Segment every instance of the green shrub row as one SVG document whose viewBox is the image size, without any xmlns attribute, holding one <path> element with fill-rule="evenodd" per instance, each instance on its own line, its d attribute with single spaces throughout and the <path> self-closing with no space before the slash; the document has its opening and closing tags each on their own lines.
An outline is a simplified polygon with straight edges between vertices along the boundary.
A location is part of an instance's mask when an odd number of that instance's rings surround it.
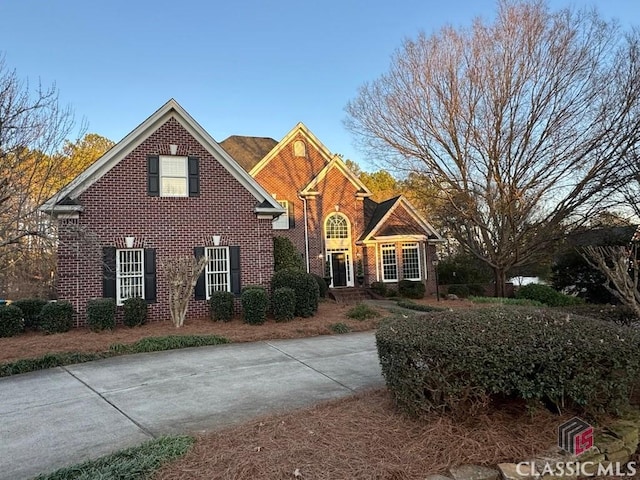
<svg viewBox="0 0 640 480">
<path fill-rule="evenodd" d="M 400 296 L 407 298 L 415 299 L 419 299 L 424 298 L 426 288 L 423 282 L 420 281 L 402 280 L 398 282 L 398 292 Z"/>
<path fill-rule="evenodd" d="M 287 287 L 294 290 L 296 298 L 295 315 L 302 317 L 309 317 L 314 315 L 318 308 L 319 296 L 319 286 L 315 279 L 311 274 L 301 271 L 293 269 L 284 269 L 276 272 L 272 278 L 271 285 L 273 291 L 282 287 Z"/>
<path fill-rule="evenodd" d="M 472 296 L 468 298 L 474 303 L 485 304 L 489 303 L 494 304 L 508 305 L 531 306 L 540 306 L 544 305 L 540 302 L 535 300 L 531 300 L 524 298 L 495 297 L 494 297 Z"/>
<path fill-rule="evenodd" d="M 292 288 L 286 287 L 280 287 L 273 292 L 272 305 L 273 314 L 276 322 L 282 322 L 291 320 L 295 317 L 296 297 L 296 293 Z"/>
<path fill-rule="evenodd" d="M 6 305 L 0 306 L 0 337 L 9 337 L 17 335 L 24 331 L 24 327 L 23 314 L 20 308 L 10 304 L 11 305 Z"/>
<path fill-rule="evenodd" d="M 470 296 L 484 296 L 484 289 L 482 285 L 478 284 L 452 284 L 447 287 L 447 294 L 455 295 L 461 298 L 466 298 Z"/>
<path fill-rule="evenodd" d="M 403 410 L 416 415 L 435 410 L 464 410 L 479 406 L 496 395 L 541 401 L 558 409 L 577 408 L 588 414 L 599 412 L 613 413 L 627 405 L 632 391 L 640 386 L 640 332 L 635 329 L 586 317 L 573 316 L 558 310 L 527 307 L 499 307 L 465 311 L 448 311 L 428 313 L 418 318 L 396 318 L 382 323 L 375 336 L 383 374 L 388 387 Z"/>
<path fill-rule="evenodd" d="M 264 323 L 266 319 L 269 302 L 268 296 L 265 289 L 261 287 L 250 287 L 243 289 L 241 296 L 242 309 L 243 309 L 244 322 L 253 325 L 259 325 Z"/>
<path fill-rule="evenodd" d="M 51 302 L 44 305 L 40 313 L 39 324 L 39 328 L 46 333 L 50 334 L 67 332 L 73 327 L 73 321 L 74 309 L 70 302 L 66 301 L 59 301 L 55 302 Z"/>
<path fill-rule="evenodd" d="M 517 289 L 516 298 L 526 299 L 540 302 L 540 303 L 551 307 L 578 305 L 584 303 L 582 299 L 560 293 L 550 286 L 539 284 L 528 284 Z"/>
<path fill-rule="evenodd" d="M 561 311 L 571 314 L 585 316 L 605 321 L 609 321 L 623 325 L 628 325 L 640 321 L 631 308 L 621 305 L 602 305 L 585 303 L 581 304 L 566 306 L 556 307 Z"/>
<path fill-rule="evenodd" d="M 148 307 L 147 302 L 143 299 L 138 297 L 135 297 L 124 300 L 123 304 L 123 322 L 125 326 L 132 327 L 140 326 L 146 323 L 148 311 Z"/>
<path fill-rule="evenodd" d="M 110 298 L 94 298 L 87 301 L 86 317 L 87 325 L 91 331 L 97 332 L 104 330 L 113 330 L 116 325 L 115 315 L 116 311 L 116 305 L 114 300 Z"/>
<path fill-rule="evenodd" d="M 234 297 L 233 293 L 225 291 L 214 291 L 211 295 L 209 302 L 211 320 L 228 322 L 232 320 L 234 311 Z"/>
<path fill-rule="evenodd" d="M 25 329 L 37 329 L 39 325 L 39 318 L 43 307 L 48 303 L 46 300 L 35 298 L 30 298 L 13 301 L 12 305 L 18 307 L 22 311 Z"/>
</svg>

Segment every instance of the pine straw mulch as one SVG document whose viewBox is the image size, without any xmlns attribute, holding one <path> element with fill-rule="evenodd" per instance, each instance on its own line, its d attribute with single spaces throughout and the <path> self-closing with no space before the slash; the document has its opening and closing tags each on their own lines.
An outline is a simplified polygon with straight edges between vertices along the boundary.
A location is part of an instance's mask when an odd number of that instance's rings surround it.
<svg viewBox="0 0 640 480">
<path fill-rule="evenodd" d="M 375 329 L 381 318 L 390 313 L 377 308 L 381 316 L 374 319 L 360 321 L 347 318 L 346 313 L 354 305 L 343 305 L 327 300 L 320 303 L 318 313 L 312 318 L 296 318 L 290 322 L 278 323 L 271 319 L 262 325 L 246 325 L 239 317 L 229 322 L 213 322 L 206 318 L 186 320 L 184 326 L 177 330 L 169 320 L 161 322 L 152 322 L 139 327 L 129 328 L 119 325 L 114 331 L 92 332 L 87 328 L 75 328 L 65 333 L 46 335 L 40 332 L 30 332 L 14 337 L 0 338 L 0 362 L 5 362 L 34 357 L 55 352 L 96 352 L 108 350 L 109 346 L 115 343 L 130 344 L 147 337 L 174 335 L 220 335 L 234 342 L 247 342 L 277 339 L 298 338 L 332 334 L 329 325 L 336 323 L 345 323 L 354 332 Z"/>
<path fill-rule="evenodd" d="M 516 462 L 534 457 L 555 444 L 557 426 L 572 417 L 568 414 L 557 416 L 542 408 L 527 411 L 523 403 L 510 403 L 492 408 L 481 414 L 457 419 L 444 415 L 435 415 L 423 420 L 408 418 L 398 413 L 388 392 L 382 389 L 360 393 L 348 398 L 327 402 L 314 407 L 287 414 L 267 417 L 198 437 L 195 445 L 185 457 L 164 467 L 154 476 L 154 480 L 219 479 L 361 479 L 394 480 L 424 479 L 428 474 L 445 473 L 448 468 L 468 463 L 489 466 L 504 462 Z"/>
</svg>

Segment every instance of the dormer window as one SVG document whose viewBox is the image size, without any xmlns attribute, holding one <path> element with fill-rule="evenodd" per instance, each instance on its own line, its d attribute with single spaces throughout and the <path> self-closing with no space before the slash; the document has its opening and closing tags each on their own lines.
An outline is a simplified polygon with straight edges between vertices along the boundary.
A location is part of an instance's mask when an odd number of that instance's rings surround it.
<svg viewBox="0 0 640 480">
<path fill-rule="evenodd" d="M 294 155 L 296 157 L 306 157 L 306 146 L 304 142 L 300 140 L 296 140 L 293 145 Z"/>
</svg>

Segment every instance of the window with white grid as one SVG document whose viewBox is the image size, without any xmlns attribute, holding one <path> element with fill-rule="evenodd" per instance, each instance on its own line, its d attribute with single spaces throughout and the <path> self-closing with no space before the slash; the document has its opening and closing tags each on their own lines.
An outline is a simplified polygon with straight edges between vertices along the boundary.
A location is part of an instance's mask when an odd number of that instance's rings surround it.
<svg viewBox="0 0 640 480">
<path fill-rule="evenodd" d="M 230 284 L 230 274 L 229 251 L 228 247 L 207 247 L 205 253 L 208 258 L 207 264 L 205 268 L 205 272 L 207 299 L 211 296 L 212 292 L 217 291 L 231 291 Z"/>
<path fill-rule="evenodd" d="M 397 269 L 396 248 L 395 244 L 382 244 L 381 247 L 382 272 L 384 281 L 398 281 Z"/>
<path fill-rule="evenodd" d="M 120 305 L 127 299 L 137 297 L 144 298 L 144 257 L 142 249 L 123 249 L 117 250 L 116 261 L 116 278 L 117 304 Z"/>
<path fill-rule="evenodd" d="M 334 214 L 327 218 L 325 225 L 326 239 L 345 239 L 349 237 L 349 228 L 347 220 L 344 216 L 338 214 Z"/>
<path fill-rule="evenodd" d="M 406 243 L 402 245 L 402 256 L 403 274 L 403 278 L 407 280 L 421 280 L 419 247 L 417 243 Z"/>
<path fill-rule="evenodd" d="M 187 157 L 183 156 L 160 156 L 160 195 L 171 197 L 184 197 L 188 196 L 188 178 Z"/>
</svg>

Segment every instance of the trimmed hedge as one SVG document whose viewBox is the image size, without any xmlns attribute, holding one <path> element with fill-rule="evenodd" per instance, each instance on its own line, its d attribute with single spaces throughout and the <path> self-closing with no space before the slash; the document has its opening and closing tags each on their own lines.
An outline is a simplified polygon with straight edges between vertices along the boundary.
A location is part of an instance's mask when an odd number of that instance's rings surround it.
<svg viewBox="0 0 640 480">
<path fill-rule="evenodd" d="M 263 324 L 266 320 L 268 305 L 268 297 L 265 289 L 261 288 L 248 288 L 243 291 L 241 295 L 241 300 L 243 311 L 244 322 L 249 324 L 256 325 Z"/>
<path fill-rule="evenodd" d="M 87 301 L 86 317 L 87 325 L 91 331 L 97 332 L 104 330 L 113 330 L 116 325 L 115 317 L 116 307 L 114 300 L 110 298 L 94 298 Z"/>
<path fill-rule="evenodd" d="M 528 307 L 501 307 L 464 311 L 449 311 L 426 314 L 417 318 L 395 318 L 382 323 L 376 334 L 377 348 L 387 386 L 402 409 L 416 416 L 434 410 L 463 410 L 483 405 L 495 395 L 506 395 L 528 400 L 539 400 L 559 408 L 577 408 L 588 414 L 600 412 L 614 413 L 628 404 L 630 393 L 640 385 L 640 332 L 634 329 L 585 317 L 574 316 L 557 310 Z"/>
<path fill-rule="evenodd" d="M 66 301 L 49 302 L 43 307 L 40 315 L 39 328 L 46 333 L 61 333 L 69 331 L 73 325 L 73 321 L 74 309 L 70 302 Z"/>
<path fill-rule="evenodd" d="M 319 289 L 319 294 L 321 298 L 326 298 L 328 291 L 328 286 L 326 282 L 323 277 L 320 276 L 315 274 L 312 274 L 318 285 Z"/>
<path fill-rule="evenodd" d="M 484 296 L 484 289 L 482 285 L 478 284 L 453 284 L 448 286 L 447 290 L 447 294 L 455 295 L 461 298 L 466 298 L 470 296 Z"/>
<path fill-rule="evenodd" d="M 15 301 L 11 304 L 17 307 L 22 311 L 25 329 L 37 329 L 40 313 L 42 309 L 48 302 L 44 299 L 32 298 L 22 299 Z"/>
<path fill-rule="evenodd" d="M 284 269 L 293 269 L 303 271 L 306 269 L 301 255 L 298 251 L 295 246 L 289 238 L 280 236 L 275 236 L 273 239 L 274 271 L 278 271 Z"/>
<path fill-rule="evenodd" d="M 17 335 L 23 332 L 24 328 L 23 313 L 21 309 L 13 305 L 4 305 L 0 307 L 0 337 L 9 337 Z"/>
<path fill-rule="evenodd" d="M 210 314 L 211 320 L 228 322 L 232 320 L 234 312 L 234 297 L 233 293 L 225 291 L 214 291 L 211 295 L 209 302 Z"/>
<path fill-rule="evenodd" d="M 313 316 L 318 309 L 319 295 L 319 289 L 318 284 L 312 275 L 308 273 L 291 269 L 284 269 L 275 273 L 271 281 L 272 291 L 282 287 L 288 287 L 295 291 L 296 299 L 295 316 L 306 317 Z"/>
<path fill-rule="evenodd" d="M 277 323 L 291 320 L 295 317 L 296 296 L 295 292 L 292 288 L 286 287 L 280 287 L 273 292 L 272 301 L 272 306 L 274 317 Z"/>
<path fill-rule="evenodd" d="M 537 301 L 548 306 L 554 306 L 552 307 L 563 306 L 578 305 L 584 303 L 582 299 L 560 293 L 550 286 L 539 284 L 528 284 L 519 288 L 516 293 L 516 297 Z"/>
<path fill-rule="evenodd" d="M 359 303 L 348 310 L 346 314 L 348 318 L 354 319 L 362 321 L 380 316 L 380 315 L 377 311 L 373 309 L 368 305 L 363 303 Z"/>
<path fill-rule="evenodd" d="M 445 309 L 443 308 L 435 307 L 427 305 L 418 304 L 413 302 L 409 300 L 398 300 L 396 303 L 398 307 L 405 308 L 403 309 L 408 309 L 421 312 L 428 312 L 441 311 Z"/>
<path fill-rule="evenodd" d="M 418 281 L 405 280 L 401 280 L 398 284 L 398 291 L 400 296 L 413 299 L 423 299 L 426 292 L 426 287 L 422 282 Z"/>
<path fill-rule="evenodd" d="M 147 318 L 148 308 L 146 301 L 139 297 L 135 297 L 124 300 L 123 304 L 123 310 L 124 314 L 123 319 L 124 326 L 133 327 L 140 326 L 146 323 Z"/>
<path fill-rule="evenodd" d="M 629 325 L 640 321 L 631 308 L 623 305 L 612 305 L 592 304 L 587 303 L 575 305 L 558 307 L 558 310 L 576 315 L 585 316 L 605 321 L 609 321 L 623 325 Z"/>
</svg>

